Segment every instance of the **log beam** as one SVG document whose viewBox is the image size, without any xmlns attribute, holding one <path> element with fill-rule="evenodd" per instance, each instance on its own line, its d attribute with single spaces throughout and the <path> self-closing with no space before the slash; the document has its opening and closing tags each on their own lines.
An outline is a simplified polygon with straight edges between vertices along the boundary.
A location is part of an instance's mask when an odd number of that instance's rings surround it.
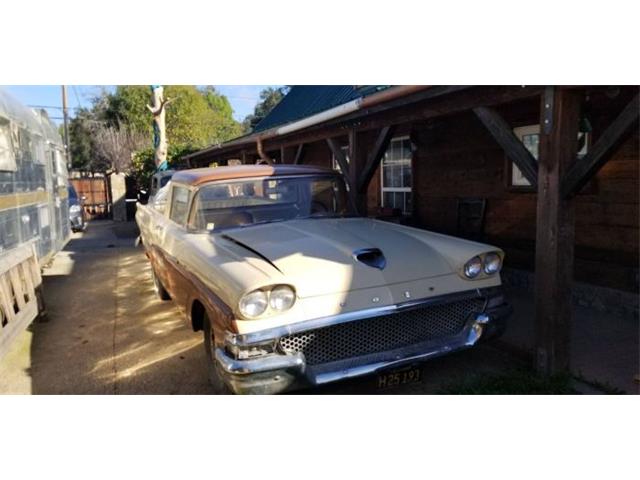
<svg viewBox="0 0 640 480">
<path fill-rule="evenodd" d="M 538 165 L 535 159 L 513 132 L 513 130 L 509 125 L 493 108 L 485 107 L 478 107 L 473 109 L 474 113 L 492 135 L 495 140 L 502 148 L 507 156 L 520 170 L 533 187 L 536 188 L 538 179 Z"/>
<path fill-rule="evenodd" d="M 395 126 L 386 126 L 381 129 L 377 137 L 372 149 L 367 157 L 366 163 L 361 174 L 359 176 L 357 185 L 358 193 L 365 193 L 387 149 L 395 131 Z"/>
<path fill-rule="evenodd" d="M 633 129 L 638 119 L 640 112 L 640 104 L 639 95 L 637 94 L 603 133 L 595 144 L 583 158 L 575 160 L 563 181 L 562 188 L 563 197 L 567 198 L 577 194 L 593 177 L 611 157 Z"/>
<path fill-rule="evenodd" d="M 304 149 L 305 145 L 306 144 L 302 143 L 298 145 L 294 159 L 294 164 L 299 165 L 297 164 L 302 164 L 302 163 L 304 159 L 305 147 Z"/>
<path fill-rule="evenodd" d="M 349 165 L 345 154 L 340 145 L 335 138 L 327 138 L 326 141 L 328 145 L 342 172 L 349 181 L 350 185 L 352 183 L 350 174 Z"/>
<path fill-rule="evenodd" d="M 541 125 L 545 124 L 544 119 L 548 119 L 548 128 L 543 128 L 540 134 L 538 184 L 535 283 L 535 304 L 536 310 L 535 333 L 535 348 L 536 368 L 539 373 L 545 375 L 568 371 L 570 362 L 570 343 L 572 319 L 572 301 L 571 290 L 574 256 L 574 208 L 573 201 L 562 196 L 562 184 L 563 176 L 577 156 L 577 140 L 581 95 L 579 91 L 568 89 L 553 89 L 549 86 L 547 92 L 541 96 Z"/>
</svg>

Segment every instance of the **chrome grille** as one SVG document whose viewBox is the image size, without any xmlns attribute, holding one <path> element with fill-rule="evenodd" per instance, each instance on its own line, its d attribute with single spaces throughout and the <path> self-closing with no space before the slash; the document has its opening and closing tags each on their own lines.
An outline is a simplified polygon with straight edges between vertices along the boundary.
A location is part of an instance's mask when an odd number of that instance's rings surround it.
<svg viewBox="0 0 640 480">
<path fill-rule="evenodd" d="M 280 340 L 280 347 L 287 352 L 302 352 L 305 356 L 308 365 L 316 365 L 409 346 L 419 343 L 453 336 L 461 332 L 471 313 L 481 311 L 485 301 L 479 297 L 448 303 L 428 306 L 372 318 L 354 321 L 283 337 Z"/>
</svg>

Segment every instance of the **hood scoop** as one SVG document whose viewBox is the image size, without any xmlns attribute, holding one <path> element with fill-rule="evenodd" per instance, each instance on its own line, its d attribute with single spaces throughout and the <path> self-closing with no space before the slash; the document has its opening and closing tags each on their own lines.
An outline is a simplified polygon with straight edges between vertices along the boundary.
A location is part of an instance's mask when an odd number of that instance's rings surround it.
<svg viewBox="0 0 640 480">
<path fill-rule="evenodd" d="M 384 255 L 380 249 L 376 248 L 363 248 L 365 249 L 360 249 L 353 252 L 353 258 L 357 261 L 373 268 L 376 268 L 382 270 L 386 267 L 386 259 Z"/>
</svg>

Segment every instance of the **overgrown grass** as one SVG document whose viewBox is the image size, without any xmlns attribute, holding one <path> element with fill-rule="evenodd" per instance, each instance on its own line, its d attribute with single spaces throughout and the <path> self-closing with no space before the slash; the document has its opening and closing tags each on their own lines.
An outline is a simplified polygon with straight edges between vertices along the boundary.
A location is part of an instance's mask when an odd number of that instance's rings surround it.
<svg viewBox="0 0 640 480">
<path fill-rule="evenodd" d="M 439 393 L 443 394 L 464 395 L 523 395 L 528 394 L 547 395 L 574 394 L 578 393 L 571 386 L 572 380 L 570 375 L 566 374 L 544 377 L 537 376 L 533 371 L 525 369 L 517 369 L 505 373 L 490 375 L 475 375 L 460 382 L 453 383 L 444 387 Z"/>
</svg>

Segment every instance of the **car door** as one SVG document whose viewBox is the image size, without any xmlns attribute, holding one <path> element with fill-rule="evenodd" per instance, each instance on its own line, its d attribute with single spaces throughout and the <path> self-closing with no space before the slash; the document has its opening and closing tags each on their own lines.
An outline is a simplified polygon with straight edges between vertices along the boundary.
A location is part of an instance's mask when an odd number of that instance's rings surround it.
<svg viewBox="0 0 640 480">
<path fill-rule="evenodd" d="M 176 304 L 185 309 L 185 303 L 191 289 L 184 271 L 185 266 L 180 261 L 181 252 L 187 247 L 187 233 L 186 226 L 192 195 L 191 189 L 187 185 L 175 184 L 172 187 L 166 220 L 156 232 L 156 240 L 162 252 L 162 272 L 157 272 L 163 284 Z"/>
</svg>

